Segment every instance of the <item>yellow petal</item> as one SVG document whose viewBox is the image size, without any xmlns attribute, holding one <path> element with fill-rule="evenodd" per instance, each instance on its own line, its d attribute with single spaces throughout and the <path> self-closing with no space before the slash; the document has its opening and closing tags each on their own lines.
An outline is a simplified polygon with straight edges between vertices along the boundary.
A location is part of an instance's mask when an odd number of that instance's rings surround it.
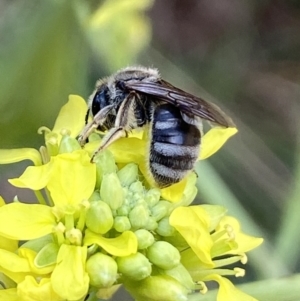
<svg viewBox="0 0 300 301">
<path fill-rule="evenodd" d="M 48 274 L 52 272 L 54 268 L 54 265 L 50 266 L 42 267 L 37 267 L 35 264 L 35 259 L 37 255 L 38 254 L 34 251 L 26 248 L 21 247 L 19 250 L 19 255 L 27 260 L 30 266 L 30 270 L 34 273 L 38 275 L 44 275 Z"/>
<path fill-rule="evenodd" d="M 175 202 L 174 203 L 178 202 L 182 199 L 184 192 L 184 190 L 187 184 L 187 180 L 186 178 L 181 181 L 166 188 L 161 189 L 161 194 L 162 198 L 171 202 Z"/>
<path fill-rule="evenodd" d="M 93 231 L 86 230 L 84 241 L 84 245 L 88 245 L 97 244 L 107 252 L 112 255 L 120 257 L 124 256 L 128 256 L 137 252 L 137 239 L 134 233 L 130 231 L 125 231 L 119 236 L 115 238 L 106 238 L 92 232 Z"/>
<path fill-rule="evenodd" d="M 14 240 L 0 236 L 0 249 L 4 249 L 8 251 L 14 252 L 15 251 L 18 249 L 18 241 L 16 240 Z"/>
<path fill-rule="evenodd" d="M 217 226 L 219 225 L 220 221 L 225 215 L 227 211 L 227 210 L 225 207 L 217 205 L 213 205 L 205 204 L 200 206 L 206 211 L 206 212 L 209 216 L 210 223 L 209 232 L 211 232 L 216 229 Z"/>
<path fill-rule="evenodd" d="M 116 162 L 119 163 L 138 163 L 142 160 L 145 155 L 146 149 L 146 145 L 145 141 L 137 138 L 123 138 L 118 140 L 114 143 L 108 148 L 113 154 Z"/>
<path fill-rule="evenodd" d="M 19 240 L 28 240 L 36 238 L 43 236 L 52 232 L 53 228 L 56 224 L 55 218 L 52 213 L 52 208 L 47 206 L 41 205 L 33 204 L 11 203 L 0 208 L 0 235 L 1 235 L 7 238 Z"/>
<path fill-rule="evenodd" d="M 199 206 L 192 206 L 190 207 L 178 207 L 171 213 L 169 221 L 172 226 L 181 234 L 198 257 L 201 261 L 209 267 L 214 267 L 214 265 L 211 258 L 210 251 L 213 245 L 212 239 L 208 230 L 209 226 L 209 221 L 208 216 L 203 208 Z"/>
<path fill-rule="evenodd" d="M 27 276 L 24 281 L 18 284 L 17 291 L 19 296 L 21 296 L 21 300 L 24 301 L 43 301 L 47 300 L 56 301 L 61 301 L 65 299 L 61 297 L 55 293 L 52 287 L 51 282 L 49 278 L 42 278 L 41 281 L 37 282 L 35 278 L 31 276 Z"/>
<path fill-rule="evenodd" d="M 45 187 L 49 181 L 50 177 L 51 177 L 52 171 L 53 161 L 44 165 L 38 166 L 31 166 L 27 167 L 25 171 L 19 178 L 11 179 L 10 178 L 9 182 L 16 187 L 23 188 L 28 188 L 34 190 L 39 190 Z"/>
<path fill-rule="evenodd" d="M 53 161 L 53 170 L 47 187 L 56 206 L 69 208 L 70 206 L 78 206 L 83 200 L 87 200 L 91 195 L 94 189 L 96 181 L 96 165 L 91 163 L 87 152 L 83 150 L 80 150 L 72 153 L 67 153 L 52 157 Z"/>
<path fill-rule="evenodd" d="M 0 196 L 0 207 L 4 206 L 6 204 L 3 198 Z"/>
<path fill-rule="evenodd" d="M 40 153 L 35 149 L 29 148 L 21 148 L 19 149 L 0 149 L 0 164 L 6 164 L 18 162 L 26 160 L 30 160 L 37 166 L 42 164 L 41 157 Z"/>
<path fill-rule="evenodd" d="M 214 127 L 207 132 L 202 139 L 201 149 L 200 154 L 198 159 L 201 160 L 205 159 L 209 157 L 219 150 L 228 139 L 232 136 L 237 133 L 238 130 L 235 128 L 228 128 Z"/>
<path fill-rule="evenodd" d="M 14 253 L 1 249 L 0 250 L 0 259 L 1 257 L 0 265 L 1 269 L 5 269 L 10 271 L 13 272 L 29 272 L 31 271 L 29 263 L 27 259 L 21 257 Z"/>
<path fill-rule="evenodd" d="M 215 281 L 219 283 L 219 289 L 217 297 L 217 301 L 229 301 L 227 300 L 234 301 L 258 301 L 258 300 L 244 293 L 238 289 L 227 279 L 216 274 L 214 274 L 204 278 L 204 281 L 211 281 L 211 280 Z"/>
<path fill-rule="evenodd" d="M 16 288 L 13 288 L 9 289 L 4 289 L 0 290 L 0 300 L 11 301 L 20 301 L 20 299 L 17 293 L 17 289 Z"/>
<path fill-rule="evenodd" d="M 70 136 L 75 138 L 80 132 L 83 128 L 85 124 L 85 117 L 87 110 L 87 105 L 84 99 L 79 96 L 75 95 L 70 95 L 68 103 L 64 105 L 61 109 L 57 118 L 52 132 L 59 134 L 61 134 L 61 131 L 65 129 L 69 130 L 72 134 Z"/>
<path fill-rule="evenodd" d="M 69 300 L 78 300 L 82 298 L 87 294 L 89 286 L 89 279 L 88 275 L 85 270 L 85 265 L 87 254 L 87 247 L 82 247 L 62 244 L 60 248 L 57 259 L 57 264 L 51 276 L 51 280 L 52 286 L 54 290 L 58 295 L 64 299 Z"/>
<path fill-rule="evenodd" d="M 218 227 L 217 227 L 216 231 L 224 229 L 224 226 L 230 225 L 233 228 L 235 237 L 235 241 L 237 244 L 237 248 L 234 249 L 226 253 L 231 254 L 240 254 L 245 253 L 257 247 L 261 244 L 262 244 L 263 240 L 262 238 L 259 238 L 245 234 L 241 231 L 241 228 L 239 223 L 237 219 L 233 217 L 229 216 L 224 216 L 221 220 Z"/>
</svg>

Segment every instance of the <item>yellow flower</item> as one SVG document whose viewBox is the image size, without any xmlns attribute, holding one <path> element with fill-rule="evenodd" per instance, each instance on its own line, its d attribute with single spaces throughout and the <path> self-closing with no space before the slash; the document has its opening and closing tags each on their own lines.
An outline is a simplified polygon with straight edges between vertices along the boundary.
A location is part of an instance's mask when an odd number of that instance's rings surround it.
<svg viewBox="0 0 300 301">
<path fill-rule="evenodd" d="M 225 266 L 239 261 L 246 263 L 246 252 L 258 246 L 263 240 L 241 233 L 238 221 L 225 215 L 226 209 L 219 206 L 189 206 L 197 193 L 195 173 L 191 173 L 181 182 L 164 189 L 155 188 L 147 178 L 145 163 L 147 137 L 145 132 L 132 132 L 128 138 L 119 139 L 95 158 L 95 163 L 90 162 L 91 156 L 99 144 L 101 138 L 96 134 L 91 135 L 90 140 L 82 149 L 76 139 L 83 127 L 87 106 L 83 99 L 77 96 L 70 96 L 69 102 L 62 108 L 52 130 L 43 127 L 39 130 L 45 134 L 45 146 L 39 151 L 32 149 L 0 150 L 0 163 L 5 164 L 30 159 L 35 165 L 27 168 L 19 178 L 8 180 L 13 186 L 34 190 L 40 204 L 27 204 L 17 201 L 6 205 L 0 197 L 0 279 L 4 286 L 0 293 L 0 299 L 7 300 L 35 301 L 50 300 L 56 301 L 84 299 L 87 295 L 109 298 L 121 283 L 138 300 L 187 300 L 187 296 L 197 288 L 204 294 L 206 281 L 217 281 L 220 285 L 218 301 L 233 300 L 255 300 L 238 290 L 224 276 L 229 275 L 242 276 L 243 269 L 226 269 Z M 205 159 L 218 150 L 229 137 L 236 133 L 236 129 L 213 128 L 204 136 L 199 159 Z M 225 254 L 227 259 L 218 259 Z"/>
<path fill-rule="evenodd" d="M 220 286 L 218 294 L 218 301 L 236 300 L 248 300 L 254 301 L 257 300 L 236 289 L 230 281 L 222 276 L 229 275 L 233 275 L 239 277 L 244 275 L 244 270 L 239 268 L 234 268 L 233 270 L 221 268 L 239 261 L 245 264 L 247 260 L 245 253 L 259 246 L 263 241 L 262 239 L 243 234 L 240 230 L 240 226 L 237 220 L 233 217 L 225 216 L 227 210 L 221 206 L 207 205 L 198 205 L 200 206 L 180 207 L 174 210 L 170 217 L 170 224 L 183 236 L 189 247 L 184 250 L 181 254 L 181 261 L 192 277 L 195 282 L 212 280 L 218 282 Z M 217 259 L 217 257 L 227 255 L 227 259 Z"/>
</svg>

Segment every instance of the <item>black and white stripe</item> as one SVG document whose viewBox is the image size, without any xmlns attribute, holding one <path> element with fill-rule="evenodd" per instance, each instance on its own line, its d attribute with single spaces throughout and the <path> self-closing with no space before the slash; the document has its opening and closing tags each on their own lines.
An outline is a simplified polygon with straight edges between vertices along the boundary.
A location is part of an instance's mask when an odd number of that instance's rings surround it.
<svg viewBox="0 0 300 301">
<path fill-rule="evenodd" d="M 150 145 L 149 167 L 153 177 L 160 187 L 164 187 L 174 183 L 178 182 L 184 178 L 190 170 L 192 170 L 199 154 L 201 134 L 199 128 L 195 125 L 186 123 L 182 117 L 179 109 L 172 105 L 168 104 L 156 106 L 153 113 L 151 133 L 152 131 L 152 139 Z"/>
</svg>

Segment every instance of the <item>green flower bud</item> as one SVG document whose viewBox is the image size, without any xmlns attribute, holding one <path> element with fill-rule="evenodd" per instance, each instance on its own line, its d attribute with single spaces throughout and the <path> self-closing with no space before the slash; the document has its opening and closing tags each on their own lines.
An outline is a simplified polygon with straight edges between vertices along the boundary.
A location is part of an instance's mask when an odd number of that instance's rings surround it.
<svg viewBox="0 0 300 301">
<path fill-rule="evenodd" d="M 90 202 L 95 201 L 99 201 L 100 200 L 100 196 L 99 191 L 94 191 L 90 197 L 89 200 Z"/>
<path fill-rule="evenodd" d="M 180 262 L 180 254 L 178 250 L 173 246 L 169 243 L 164 241 L 158 241 L 153 244 L 147 249 L 147 256 L 150 261 L 151 262 L 160 268 L 165 269 L 171 269 L 177 266 Z"/>
<path fill-rule="evenodd" d="M 94 157 L 94 161 L 96 164 L 96 175 L 97 173 L 96 180 L 96 188 L 99 188 L 102 181 L 103 175 L 116 172 L 117 169 L 114 158 L 111 152 L 107 150 L 105 150 L 96 155 L 95 159 Z"/>
<path fill-rule="evenodd" d="M 160 220 L 156 229 L 156 232 L 160 235 L 164 237 L 170 236 L 174 235 L 175 231 L 176 231 L 174 227 L 170 225 L 169 221 L 169 217 L 164 217 L 164 218 Z"/>
<path fill-rule="evenodd" d="M 66 153 L 71 153 L 74 151 L 81 149 L 81 147 L 77 140 L 77 139 L 74 138 L 69 136 L 70 135 L 64 135 L 61 140 L 60 142 L 59 149 L 59 154 Z"/>
<path fill-rule="evenodd" d="M 87 212 L 86 217 L 86 226 L 92 231 L 99 234 L 104 234 L 108 232 L 112 227 L 114 222 L 112 212 L 110 208 L 105 202 L 101 201 L 92 201 L 90 207 Z"/>
<path fill-rule="evenodd" d="M 132 226 L 132 228 L 137 229 L 144 228 L 148 221 L 149 217 L 149 210 L 142 205 L 136 205 L 129 213 L 129 219 Z"/>
<path fill-rule="evenodd" d="M 34 263 L 36 267 L 41 268 L 48 266 L 49 266 L 56 263 L 58 251 L 59 251 L 59 246 L 56 244 L 52 242 L 47 244 L 39 251 L 34 260 Z"/>
<path fill-rule="evenodd" d="M 186 288 L 189 290 L 194 290 L 195 288 L 195 284 L 190 274 L 186 268 L 180 263 L 179 265 L 172 269 L 164 270 L 165 269 L 160 269 L 159 272 L 161 274 L 170 276 L 175 279 L 180 283 Z"/>
<path fill-rule="evenodd" d="M 125 277 L 127 277 L 133 280 L 138 281 L 143 279 L 151 275 L 152 270 L 151 265 L 148 259 L 142 254 L 138 252 L 134 254 L 128 256 L 115 258 L 118 266 L 118 271 Z"/>
<path fill-rule="evenodd" d="M 86 270 L 90 278 L 90 285 L 100 288 L 113 286 L 112 285 L 116 282 L 118 274 L 117 271 L 117 265 L 114 259 L 107 255 L 100 253 L 96 253 L 89 258 L 86 263 Z"/>
<path fill-rule="evenodd" d="M 155 240 L 153 235 L 148 231 L 144 229 L 140 229 L 134 232 L 135 236 L 136 235 L 138 243 L 138 249 L 145 249 L 152 245 L 153 244 Z"/>
<path fill-rule="evenodd" d="M 136 300 L 167 301 L 187 301 L 188 290 L 181 284 L 175 279 L 167 275 L 159 275 L 155 276 L 152 276 L 138 282 L 134 281 L 126 281 L 125 279 L 124 286 L 131 294 Z"/>
<path fill-rule="evenodd" d="M 137 180 L 138 176 L 138 167 L 137 165 L 133 163 L 129 163 L 120 170 L 117 173 L 117 174 L 122 185 L 123 186 L 128 186 L 130 185 Z"/>
<path fill-rule="evenodd" d="M 111 209 L 116 210 L 122 206 L 124 198 L 123 194 L 123 190 L 119 180 L 116 174 L 117 173 L 112 173 L 108 174 L 104 174 L 101 185 L 100 193 L 101 199 L 109 205 Z"/>
<path fill-rule="evenodd" d="M 158 225 L 158 224 L 155 218 L 151 216 L 148 219 L 148 220 L 145 226 L 143 227 L 147 230 L 152 231 L 156 230 L 156 229 Z"/>
<path fill-rule="evenodd" d="M 127 216 L 129 214 L 130 210 L 129 206 L 124 204 L 125 203 L 125 201 L 121 207 L 117 209 L 117 215 L 120 216 Z"/>
<path fill-rule="evenodd" d="M 146 202 L 147 202 L 149 207 L 152 207 L 158 203 L 160 199 L 161 194 L 159 189 L 153 188 L 154 189 L 150 189 L 147 193 L 145 197 Z"/>
<path fill-rule="evenodd" d="M 172 205 L 170 202 L 166 201 L 161 201 L 156 204 L 156 205 L 151 208 L 152 215 L 156 220 L 157 221 L 161 220 L 161 219 L 169 214 L 169 211 Z"/>
<path fill-rule="evenodd" d="M 132 227 L 131 226 L 130 222 L 127 216 L 116 216 L 114 220 L 114 229 L 119 232 L 123 232 L 128 230 Z"/>
<path fill-rule="evenodd" d="M 134 193 L 144 193 L 144 188 L 142 182 L 138 181 L 134 182 L 130 185 L 130 190 Z"/>
</svg>

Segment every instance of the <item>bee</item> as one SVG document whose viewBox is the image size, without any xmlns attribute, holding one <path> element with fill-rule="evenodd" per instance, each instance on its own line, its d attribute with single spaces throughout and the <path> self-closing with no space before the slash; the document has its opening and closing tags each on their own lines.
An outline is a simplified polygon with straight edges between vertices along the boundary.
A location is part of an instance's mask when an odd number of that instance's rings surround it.
<svg viewBox="0 0 300 301">
<path fill-rule="evenodd" d="M 175 87 L 161 78 L 157 69 L 138 66 L 136 67 L 128 67 L 120 70 L 111 76 L 97 81 L 95 89 L 89 99 L 89 107 L 86 119 L 86 126 L 79 137 L 80 144 L 84 144 L 92 132 L 96 129 L 102 132 L 107 132 L 94 156 L 100 151 L 106 148 L 115 141 L 126 136 L 131 130 L 148 126 L 149 134 L 149 139 L 146 162 L 151 177 L 160 188 L 167 187 L 182 180 L 189 172 L 193 170 L 199 154 L 202 134 L 202 119 L 223 127 L 234 127 L 232 120 L 215 105 Z M 88 124 L 88 117 L 92 115 L 92 121 Z"/>
</svg>

